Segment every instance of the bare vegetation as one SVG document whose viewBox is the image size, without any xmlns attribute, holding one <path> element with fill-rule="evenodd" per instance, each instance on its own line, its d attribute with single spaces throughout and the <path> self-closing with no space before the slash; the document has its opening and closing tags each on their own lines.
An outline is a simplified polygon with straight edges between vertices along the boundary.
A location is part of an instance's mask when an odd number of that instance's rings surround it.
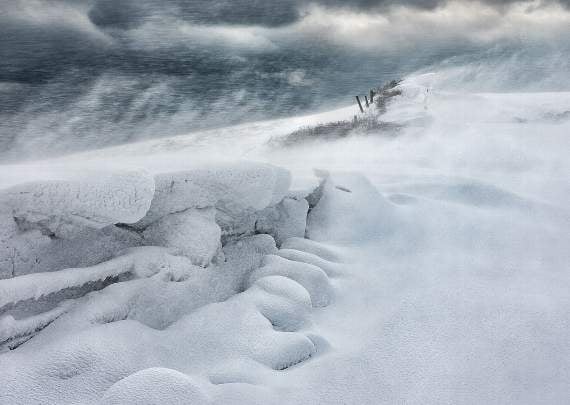
<svg viewBox="0 0 570 405">
<path fill-rule="evenodd" d="M 303 127 L 283 137 L 275 138 L 271 139 L 269 143 L 276 146 L 292 146 L 308 142 L 319 140 L 334 140 L 347 137 L 353 135 L 376 135 L 380 134 L 392 136 L 395 136 L 401 127 L 397 124 L 380 120 L 380 116 L 386 112 L 389 102 L 396 96 L 401 95 L 401 91 L 397 87 L 400 81 L 393 80 L 380 87 L 372 90 L 375 92 L 374 101 L 369 110 L 365 114 L 355 115 L 353 120 L 345 120 L 320 124 L 315 126 L 311 126 Z"/>
<path fill-rule="evenodd" d="M 392 80 L 384 85 L 384 86 L 376 90 L 377 95 L 374 101 L 378 114 L 384 114 L 386 111 L 388 103 L 396 96 L 402 95 L 401 91 L 397 87 L 401 80 Z"/>
</svg>

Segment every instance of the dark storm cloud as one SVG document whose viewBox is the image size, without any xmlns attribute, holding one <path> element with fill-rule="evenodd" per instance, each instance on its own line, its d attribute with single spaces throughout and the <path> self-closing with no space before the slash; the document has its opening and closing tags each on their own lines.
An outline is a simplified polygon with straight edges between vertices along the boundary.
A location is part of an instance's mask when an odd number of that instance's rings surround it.
<svg viewBox="0 0 570 405">
<path fill-rule="evenodd" d="M 162 16 L 169 15 L 190 22 L 204 24 L 221 24 L 258 25 L 272 27 L 290 24 L 299 20 L 303 15 L 302 10 L 308 5 L 315 4 L 325 7 L 349 9 L 363 11 L 376 11 L 381 12 L 394 6 L 398 6 L 429 10 L 447 4 L 450 0 L 312 0 L 308 1 L 300 0 L 166 0 L 162 1 L 150 0 L 95 0 L 89 12 L 89 17 L 94 24 L 103 27 L 112 27 L 125 29 L 135 27 L 156 16 Z M 521 0 L 482 0 L 482 3 L 500 8 L 516 3 Z M 559 3 L 570 7 L 570 0 L 542 0 L 543 4 Z"/>
<path fill-rule="evenodd" d="M 276 26 L 285 25 L 297 21 L 300 16 L 298 8 L 299 0 L 281 0 L 277 1 L 255 0 L 194 0 L 190 1 L 178 0 L 155 1 L 149 0 L 95 0 L 89 12 L 89 17 L 94 24 L 105 27 L 132 28 L 150 19 L 154 16 L 170 16 L 190 22 L 205 24 L 230 24 Z"/>
<path fill-rule="evenodd" d="M 41 82 L 52 76 L 54 72 L 66 67 L 82 66 L 98 59 L 107 46 L 104 35 L 96 30 L 90 29 L 88 20 L 82 16 L 81 12 L 68 7 L 62 2 L 30 2 L 10 0 L 4 0 L 0 6 L 0 82 L 16 81 L 21 82 Z"/>
<path fill-rule="evenodd" d="M 316 4 L 329 9 L 349 9 L 386 14 L 392 6 L 402 6 L 414 9 L 428 10 L 447 4 L 446 0 L 186 0 L 0 0 L 0 81 L 8 81 L 40 83 L 72 69 L 82 69 L 95 72 L 110 69 L 139 73 L 143 71 L 168 74 L 186 74 L 190 71 L 202 71 L 210 69 L 232 70 L 235 61 L 227 50 L 214 49 L 224 45 L 214 36 L 205 47 L 202 39 L 196 40 L 182 36 L 176 41 L 177 32 L 173 29 L 171 37 L 160 37 L 160 31 L 156 36 L 157 47 L 145 47 L 145 40 L 154 38 L 157 27 L 163 32 L 179 22 L 190 27 L 200 26 L 286 27 L 302 18 L 309 5 Z M 482 0 L 487 3 L 501 9 L 515 0 Z M 279 43 L 281 53 L 293 46 L 285 39 Z M 301 38 L 307 47 L 312 40 L 318 41 L 319 34 L 312 38 Z M 570 0 L 560 0 L 560 4 L 570 5 Z M 552 3 L 556 0 L 544 0 L 543 3 Z M 270 48 L 262 51 L 275 54 Z M 144 31 L 129 35 L 137 29 Z M 135 41 L 146 34 L 143 41 Z M 328 52 L 323 47 L 319 52 Z M 247 39 L 240 43 L 247 44 Z"/>
</svg>

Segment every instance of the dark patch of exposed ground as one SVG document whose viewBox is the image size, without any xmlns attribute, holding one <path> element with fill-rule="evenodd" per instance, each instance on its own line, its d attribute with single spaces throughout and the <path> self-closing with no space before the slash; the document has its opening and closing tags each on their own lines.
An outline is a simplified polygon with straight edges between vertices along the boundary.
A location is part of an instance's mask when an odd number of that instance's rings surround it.
<svg viewBox="0 0 570 405">
<path fill-rule="evenodd" d="M 374 101 L 366 111 L 362 114 L 355 116 L 353 120 L 345 120 L 304 127 L 290 133 L 285 136 L 270 139 L 269 144 L 275 146 L 288 147 L 319 140 L 331 141 L 355 135 L 373 135 L 396 136 L 403 125 L 390 122 L 383 121 L 379 118 L 385 113 L 390 102 L 402 93 L 397 87 L 400 81 L 393 80 L 378 88 L 373 89 L 374 93 Z"/>
</svg>

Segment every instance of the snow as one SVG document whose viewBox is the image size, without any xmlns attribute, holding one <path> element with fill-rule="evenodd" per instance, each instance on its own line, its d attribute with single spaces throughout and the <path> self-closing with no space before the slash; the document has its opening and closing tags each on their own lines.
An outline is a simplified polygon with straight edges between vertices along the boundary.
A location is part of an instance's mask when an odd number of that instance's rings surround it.
<svg viewBox="0 0 570 405">
<path fill-rule="evenodd" d="M 98 393 L 105 391 L 115 382 L 158 361 L 167 367 L 192 373 L 210 370 L 221 378 L 220 365 L 238 362 L 241 370 L 247 364 L 257 364 L 252 370 L 267 367 L 274 370 L 280 370 L 297 364 L 315 354 L 315 346 L 309 338 L 298 332 L 282 332 L 274 329 L 274 324 L 286 329 L 294 329 L 304 323 L 309 303 L 308 295 L 301 285 L 282 277 L 274 277 L 269 280 L 261 280 L 246 291 L 236 295 L 223 302 L 206 305 L 184 316 L 164 330 L 157 330 L 131 320 L 102 324 L 72 335 L 65 334 L 57 341 L 50 344 L 51 350 L 45 351 L 44 346 L 28 345 L 4 356 L 3 360 L 6 367 L 0 370 L 6 388 L 2 399 L 12 404 L 30 401 L 29 395 L 38 389 L 42 390 L 42 401 L 75 402 L 88 403 L 98 399 Z M 35 366 L 30 368 L 25 365 L 31 361 Z M 235 382 L 239 382 L 239 376 L 235 376 Z"/>
<path fill-rule="evenodd" d="M 171 173 L 160 173 L 155 176 L 156 190 L 150 207 L 144 218 L 135 225 L 139 227 L 143 227 L 168 214 L 179 212 L 189 208 L 199 208 L 214 207 L 226 213 L 235 215 L 247 210 L 260 210 L 269 206 L 279 203 L 288 191 L 290 183 L 290 175 L 286 170 L 272 166 L 245 162 L 230 163 L 217 166 L 196 168 L 191 170 Z"/>
<path fill-rule="evenodd" d="M 315 254 L 306 251 L 293 249 L 282 248 L 276 253 L 280 256 L 286 259 L 293 261 L 310 264 L 320 268 L 330 277 L 334 277 L 339 276 L 342 272 L 342 265 L 325 259 Z M 293 239 L 289 239 L 286 241 L 288 246 L 294 245 Z"/>
<path fill-rule="evenodd" d="M 50 161 L 0 167 L 0 346 L 0 403 L 18 404 L 115 403 L 295 404 L 488 403 L 564 403 L 570 394 L 570 319 L 568 311 L 570 225 L 568 163 L 570 121 L 556 118 L 570 110 L 570 93 L 477 94 L 440 91 L 438 75 L 412 77 L 401 84 L 402 95 L 389 105 L 383 120 L 406 124 L 397 137 L 367 136 L 282 149 L 270 149 L 265 142 L 326 116 L 251 124 L 107 149 Z M 354 107 L 327 114 L 331 120 L 353 115 Z M 219 151 L 234 141 L 239 145 L 231 159 Z M 106 166 L 103 175 L 92 169 Z"/>
<path fill-rule="evenodd" d="M 342 262 L 342 254 L 334 251 L 339 249 L 337 248 L 332 248 L 316 241 L 296 237 L 292 237 L 284 242 L 282 246 L 283 249 L 294 250 L 298 252 L 305 253 L 305 257 L 309 254 L 321 260 L 324 260 L 332 262 Z"/>
<path fill-rule="evenodd" d="M 60 316 L 64 314 L 68 308 L 68 303 L 47 311 L 41 314 L 23 319 L 16 320 L 13 316 L 9 315 L 0 318 L 0 352 L 4 349 L 10 349 L 18 346 L 14 344 L 19 342 L 20 339 L 26 340 L 33 333 L 44 328 Z"/>
<path fill-rule="evenodd" d="M 310 264 L 290 261 L 280 256 L 272 255 L 268 255 L 263 258 L 262 266 L 254 271 L 249 278 L 250 286 L 259 280 L 269 276 L 282 275 L 287 277 L 304 285 L 310 295 L 313 306 L 320 307 L 328 305 L 332 299 L 333 294 L 331 285 L 325 272 L 320 268 Z"/>
<path fill-rule="evenodd" d="M 0 286 L 0 308 L 9 304 L 32 299 L 36 299 L 62 290 L 67 288 L 78 287 L 93 281 L 103 280 L 112 277 L 116 277 L 128 273 L 138 276 L 147 277 L 156 273 L 158 269 L 167 268 L 184 265 L 184 257 L 174 256 L 168 253 L 168 250 L 154 247 L 135 248 L 131 252 L 119 257 L 91 267 L 81 268 L 76 269 L 72 268 L 51 272 L 30 274 L 3 280 Z"/>
<path fill-rule="evenodd" d="M 255 228 L 257 232 L 262 233 L 271 234 L 275 239 L 279 246 L 286 240 L 292 237 L 304 237 L 306 228 L 307 216 L 309 208 L 309 202 L 304 198 L 284 198 L 277 206 L 267 209 L 260 215 L 255 224 Z"/>
<path fill-rule="evenodd" d="M 206 404 L 210 402 L 208 396 L 203 391 L 198 383 L 193 380 L 190 376 L 172 369 L 162 368 L 149 368 L 133 374 L 117 382 L 105 392 L 102 400 L 102 404 L 115 405 L 139 404 L 143 403 L 148 404 L 178 403 L 199 404 Z"/>
<path fill-rule="evenodd" d="M 178 213 L 168 215 L 160 219 L 153 223 L 144 230 L 143 235 L 145 242 L 150 245 L 164 246 L 178 249 L 182 255 L 189 257 L 194 264 L 204 266 L 210 263 L 221 248 L 220 240 L 221 236 L 221 230 L 215 221 L 215 210 L 211 207 L 203 209 L 191 209 Z"/>
<path fill-rule="evenodd" d="M 32 181 L 0 189 L 0 205 L 4 212 L 9 212 L 15 217 L 34 223 L 45 222 L 44 226 L 57 235 L 65 238 L 75 222 L 87 226 L 98 228 L 119 222 L 130 223 L 135 222 L 142 218 L 148 210 L 154 191 L 154 182 L 151 177 L 140 172 L 107 173 L 100 171 L 86 171 L 60 171 L 61 176 L 41 181 Z"/>
</svg>

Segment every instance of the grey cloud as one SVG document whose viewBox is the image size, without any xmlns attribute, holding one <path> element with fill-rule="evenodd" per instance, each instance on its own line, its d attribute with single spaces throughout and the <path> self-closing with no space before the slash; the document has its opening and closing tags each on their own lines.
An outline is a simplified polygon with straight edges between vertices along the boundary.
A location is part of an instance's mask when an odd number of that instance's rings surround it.
<svg viewBox="0 0 570 405">
<path fill-rule="evenodd" d="M 129 28 L 139 25 L 156 16 L 170 16 L 190 22 L 204 24 L 229 24 L 275 26 L 288 24 L 297 21 L 300 16 L 298 9 L 299 1 L 295 0 L 194 0 L 190 1 L 176 0 L 155 1 L 149 0 L 123 0 L 119 2 L 115 0 L 95 0 L 89 12 L 89 17 L 96 25 L 104 27 Z"/>
<path fill-rule="evenodd" d="M 89 11 L 89 17 L 94 24 L 103 28 L 110 28 L 127 29 L 135 27 L 154 18 L 168 16 L 191 23 L 213 25 L 218 24 L 251 25 L 275 27 L 294 23 L 303 17 L 303 11 L 308 5 L 316 4 L 324 7 L 350 9 L 363 11 L 384 12 L 394 6 L 398 6 L 430 10 L 454 1 L 452 0 L 299 0 L 134 0 L 94 0 Z M 530 1 L 512 0 L 481 0 L 482 3 L 502 9 L 516 3 L 531 3 Z M 541 4 L 560 4 L 570 8 L 570 0 L 541 0 Z"/>
</svg>

